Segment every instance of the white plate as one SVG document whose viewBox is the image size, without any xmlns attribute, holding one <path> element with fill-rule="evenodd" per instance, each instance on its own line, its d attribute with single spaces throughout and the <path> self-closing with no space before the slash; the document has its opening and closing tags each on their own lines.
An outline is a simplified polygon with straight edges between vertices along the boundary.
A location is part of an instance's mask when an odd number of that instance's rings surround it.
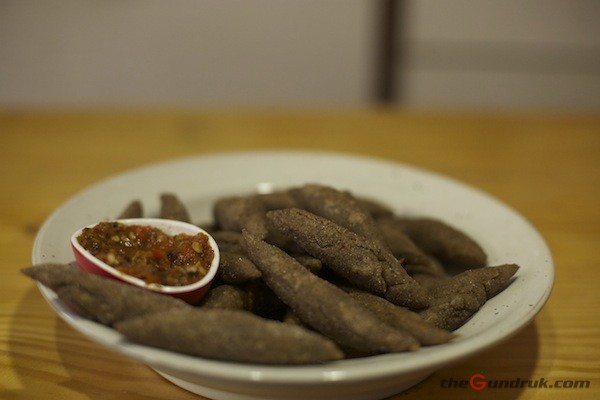
<svg viewBox="0 0 600 400">
<path fill-rule="evenodd" d="M 415 353 L 383 355 L 311 366 L 277 367 L 238 364 L 208 360 L 125 342 L 121 336 L 111 329 L 81 318 L 57 299 L 52 291 L 40 284 L 40 290 L 48 302 L 65 321 L 92 340 L 148 365 L 179 386 L 209 398 L 227 400 L 271 399 L 284 400 L 317 399 L 339 400 L 379 399 L 399 392 L 415 384 L 443 366 L 474 354 L 510 336 L 534 318 L 546 301 L 552 288 L 554 271 L 550 251 L 539 234 L 526 220 L 502 203 L 479 191 L 447 178 L 411 167 L 376 159 L 324 152 L 273 151 L 265 152 L 229 153 L 183 159 L 130 171 L 99 183 L 74 196 L 51 215 L 39 231 L 33 249 L 33 263 L 73 261 L 68 239 L 76 229 L 100 220 L 113 218 L 134 198 L 141 199 L 148 214 L 157 214 L 159 207 L 159 194 L 167 190 L 176 193 L 187 205 L 195 222 L 210 221 L 212 203 L 220 196 L 276 189 L 311 182 L 318 182 L 353 191 L 357 195 L 370 196 L 392 207 L 399 213 L 436 217 L 456 226 L 476 238 L 488 254 L 490 264 L 516 263 L 521 266 L 513 282 L 501 293 L 487 302 L 478 313 L 456 332 L 461 335 L 451 343 L 425 348 Z"/>
</svg>

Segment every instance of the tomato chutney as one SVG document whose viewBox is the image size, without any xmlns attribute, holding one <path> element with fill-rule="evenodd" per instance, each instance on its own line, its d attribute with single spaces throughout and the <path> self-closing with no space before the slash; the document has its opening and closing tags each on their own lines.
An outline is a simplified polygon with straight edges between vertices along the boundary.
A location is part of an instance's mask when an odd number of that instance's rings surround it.
<svg viewBox="0 0 600 400">
<path fill-rule="evenodd" d="M 185 234 L 169 235 L 157 228 L 144 225 L 127 225 L 117 222 L 102 222 L 90 228 L 84 228 L 77 240 L 88 252 L 111 267 L 123 273 L 140 279 L 149 284 L 157 284 L 165 286 L 182 286 L 192 284 L 200 280 L 207 274 L 214 257 L 214 252 L 210 245 L 206 234 L 200 233 L 193 235 Z"/>
</svg>

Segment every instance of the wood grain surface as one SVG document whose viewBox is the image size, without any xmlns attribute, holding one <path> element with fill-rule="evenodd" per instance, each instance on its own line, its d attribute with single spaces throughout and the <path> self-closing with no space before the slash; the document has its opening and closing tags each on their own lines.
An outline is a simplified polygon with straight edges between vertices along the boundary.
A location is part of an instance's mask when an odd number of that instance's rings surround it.
<svg viewBox="0 0 600 400">
<path fill-rule="evenodd" d="M 90 341 L 63 322 L 45 302 L 34 283 L 20 274 L 19 269 L 31 263 L 31 249 L 38 228 L 54 209 L 81 190 L 102 179 L 135 167 L 184 156 L 245 149 L 320 149 L 368 155 L 418 166 L 468 183 L 500 199 L 527 218 L 541 233 L 552 251 L 556 268 L 556 281 L 550 300 L 530 325 L 506 341 L 482 353 L 442 369 L 418 385 L 390 399 L 463 398 L 584 399 L 600 398 L 600 117 L 587 115 L 410 113 L 396 110 L 314 110 L 280 111 L 260 110 L 184 111 L 158 110 L 139 111 L 0 111 L 0 398 L 5 399 L 196 399 L 201 398 L 167 382 L 148 367 L 107 350 Z M 452 381 L 468 380 L 475 373 L 483 373 L 488 379 L 535 380 L 548 383 L 589 381 L 589 388 L 519 388 L 474 390 L 468 387 L 442 387 Z"/>
</svg>

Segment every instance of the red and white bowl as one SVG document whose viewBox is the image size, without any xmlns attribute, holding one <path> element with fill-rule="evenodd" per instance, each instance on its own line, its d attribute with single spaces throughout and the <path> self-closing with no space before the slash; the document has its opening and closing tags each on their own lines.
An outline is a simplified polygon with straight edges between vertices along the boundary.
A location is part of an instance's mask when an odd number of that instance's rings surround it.
<svg viewBox="0 0 600 400">
<path fill-rule="evenodd" d="M 137 225 L 150 226 L 160 229 L 168 235 L 174 235 L 182 233 L 192 235 L 202 233 L 208 236 L 208 242 L 214 253 L 214 257 L 206 275 L 201 279 L 189 285 L 177 286 L 168 286 L 153 283 L 149 284 L 143 280 L 124 273 L 112 267 L 94 256 L 84 248 L 81 245 L 77 239 L 85 228 L 91 228 L 97 224 L 89 225 L 78 230 L 71 236 L 71 246 L 77 263 L 82 270 L 92 274 L 115 279 L 156 292 L 179 298 L 191 304 L 197 303 L 208 291 L 216 275 L 220 261 L 219 250 L 216 242 L 207 232 L 195 225 L 174 220 L 153 218 L 140 218 L 136 219 L 124 219 L 113 221 L 126 225 Z"/>
</svg>

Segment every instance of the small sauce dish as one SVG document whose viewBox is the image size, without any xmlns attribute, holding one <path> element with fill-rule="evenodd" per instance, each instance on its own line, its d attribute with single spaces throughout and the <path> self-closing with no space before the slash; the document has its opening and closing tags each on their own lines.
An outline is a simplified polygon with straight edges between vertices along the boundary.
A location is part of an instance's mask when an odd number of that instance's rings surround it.
<svg viewBox="0 0 600 400">
<path fill-rule="evenodd" d="M 77 263 L 82 270 L 89 273 L 118 280 L 159 293 L 179 298 L 191 304 L 196 304 L 208 291 L 216 275 L 219 265 L 219 249 L 214 239 L 203 229 L 191 224 L 173 220 L 153 218 L 138 218 L 107 221 L 87 226 L 80 229 L 71 236 L 71 246 Z M 172 237 L 180 234 L 191 235 L 206 235 L 206 244 L 212 249 L 213 255 L 210 265 L 205 266 L 205 274 L 198 280 L 184 284 L 171 286 L 159 283 L 149 283 L 145 280 L 121 271 L 96 257 L 82 245 L 78 239 L 86 228 L 93 229 L 101 224 L 116 224 L 125 229 L 130 226 L 132 230 L 136 229 L 140 232 L 145 229 L 149 231 L 155 228 Z M 197 251 L 199 247 L 198 243 L 192 243 L 191 247 Z M 180 253 L 178 257 L 187 258 L 186 253 Z M 130 246 L 129 239 L 125 238 L 126 246 Z M 135 239 L 135 234 L 130 232 L 129 237 Z M 113 236 L 115 243 L 120 238 Z M 103 241 L 110 241 L 110 238 L 102 238 Z M 152 247 L 149 251 L 152 253 Z"/>
</svg>

